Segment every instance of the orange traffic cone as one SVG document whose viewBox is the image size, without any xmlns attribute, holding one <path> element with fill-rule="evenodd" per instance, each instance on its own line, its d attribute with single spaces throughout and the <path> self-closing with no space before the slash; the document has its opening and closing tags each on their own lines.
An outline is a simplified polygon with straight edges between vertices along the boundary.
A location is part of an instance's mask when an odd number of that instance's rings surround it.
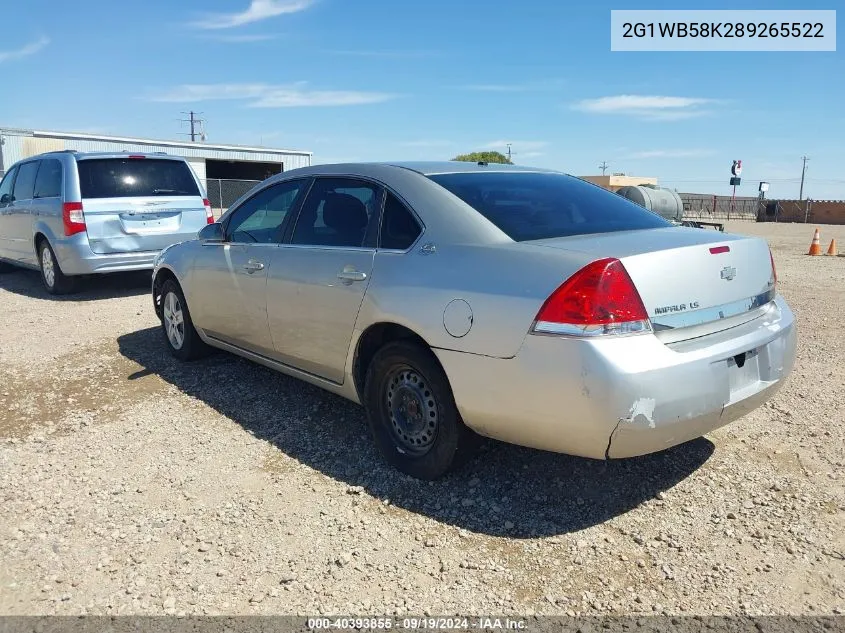
<svg viewBox="0 0 845 633">
<path fill-rule="evenodd" d="M 808 254 L 809 255 L 817 256 L 822 254 L 820 243 L 820 232 L 818 228 L 816 228 L 815 231 Z"/>
<path fill-rule="evenodd" d="M 832 239 L 829 247 L 826 253 L 826 255 L 833 256 L 837 255 L 837 250 L 835 238 L 833 239 Z"/>
</svg>

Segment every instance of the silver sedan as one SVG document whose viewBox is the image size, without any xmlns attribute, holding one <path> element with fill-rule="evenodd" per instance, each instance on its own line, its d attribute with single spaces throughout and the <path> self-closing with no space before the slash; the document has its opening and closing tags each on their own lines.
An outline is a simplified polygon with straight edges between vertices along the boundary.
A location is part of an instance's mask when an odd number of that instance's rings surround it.
<svg viewBox="0 0 845 633">
<path fill-rule="evenodd" d="M 169 350 L 179 359 L 191 360 L 214 348 L 227 350 L 364 405 L 375 443 L 386 460 L 405 473 L 424 479 L 438 478 L 470 456 L 479 435 L 546 450 L 599 459 L 624 458 L 659 451 L 699 437 L 742 416 L 771 398 L 792 370 L 797 343 L 794 315 L 777 291 L 775 265 L 765 240 L 673 225 L 645 209 L 587 182 L 558 172 L 481 163 L 426 163 L 321 165 L 287 172 L 261 183 L 191 241 L 169 247 L 156 259 L 152 295 Z"/>
</svg>

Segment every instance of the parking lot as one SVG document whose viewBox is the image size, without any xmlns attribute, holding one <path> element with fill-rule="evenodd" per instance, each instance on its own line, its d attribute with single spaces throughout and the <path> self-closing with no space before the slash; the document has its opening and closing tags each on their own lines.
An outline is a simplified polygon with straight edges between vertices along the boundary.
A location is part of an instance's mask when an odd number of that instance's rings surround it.
<svg viewBox="0 0 845 633">
<path fill-rule="evenodd" d="M 806 257 L 814 226 L 731 223 L 727 230 L 765 236 L 773 247 L 781 291 L 799 318 L 799 351 L 794 375 L 771 403 L 712 435 L 658 455 L 609 464 L 491 443 L 464 470 L 432 484 L 399 475 L 376 456 L 360 408 L 310 386 L 223 353 L 188 366 L 168 355 L 151 305 L 148 275 L 126 275 L 88 282 L 80 294 L 55 299 L 44 293 L 37 272 L 0 274 L 0 614 L 146 614 L 355 613 L 359 614 L 536 613 L 845 613 L 845 308 L 845 257 Z M 845 247 L 845 227 L 822 226 L 823 249 L 833 237 Z"/>
</svg>

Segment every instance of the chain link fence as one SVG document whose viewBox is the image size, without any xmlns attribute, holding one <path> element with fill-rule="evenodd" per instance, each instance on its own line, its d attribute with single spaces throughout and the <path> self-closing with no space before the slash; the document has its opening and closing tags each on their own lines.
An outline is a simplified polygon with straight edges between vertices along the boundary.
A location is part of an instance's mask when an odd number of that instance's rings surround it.
<svg viewBox="0 0 845 633">
<path fill-rule="evenodd" d="M 207 179 L 204 184 L 216 219 L 219 218 L 233 203 L 262 181 L 256 180 Z"/>
</svg>

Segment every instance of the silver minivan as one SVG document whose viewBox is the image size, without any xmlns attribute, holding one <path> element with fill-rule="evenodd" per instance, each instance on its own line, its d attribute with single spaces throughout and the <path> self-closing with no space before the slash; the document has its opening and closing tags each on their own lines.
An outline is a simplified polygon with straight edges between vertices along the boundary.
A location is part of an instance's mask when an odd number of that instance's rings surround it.
<svg viewBox="0 0 845 633">
<path fill-rule="evenodd" d="M 83 153 L 68 150 L 42 154 L 19 162 L 11 167 L 0 183 L 0 270 L 11 265 L 40 269 L 45 288 L 52 294 L 64 294 L 72 291 L 79 276 L 83 275 L 152 269 L 157 254 L 171 244 L 195 238 L 200 229 L 213 222 L 212 210 L 201 183 L 185 159 L 161 153 Z"/>
</svg>

